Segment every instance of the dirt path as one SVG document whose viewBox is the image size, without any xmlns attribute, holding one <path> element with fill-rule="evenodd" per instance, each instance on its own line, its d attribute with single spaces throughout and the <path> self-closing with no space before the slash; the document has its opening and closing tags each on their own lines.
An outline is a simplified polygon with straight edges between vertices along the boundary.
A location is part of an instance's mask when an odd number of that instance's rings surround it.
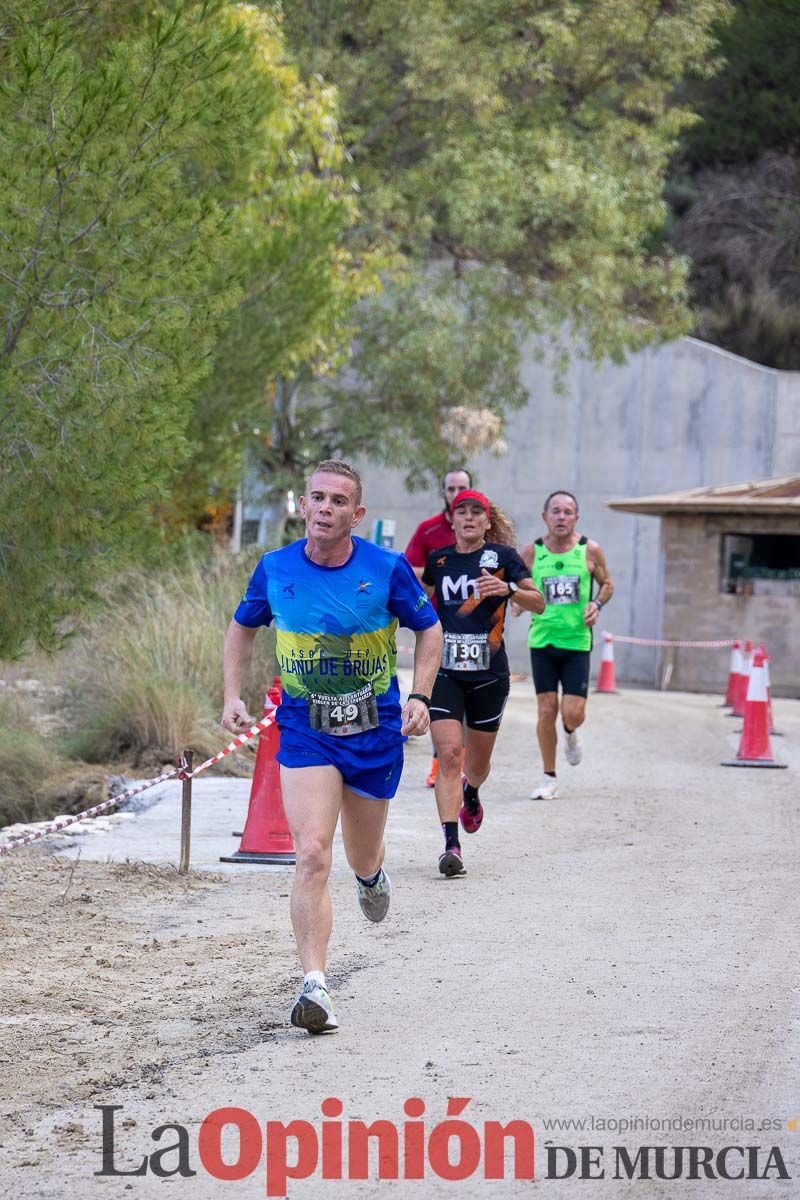
<svg viewBox="0 0 800 1200">
<path fill-rule="evenodd" d="M 289 872 L 192 873 L 184 880 L 171 868 L 67 860 L 34 846 L 0 861 L 3 1092 L 0 1181 L 4 1194 L 21 1198 L 107 1196 L 257 1197 L 265 1194 L 264 1161 L 239 1183 L 211 1178 L 199 1160 L 196 1134 L 205 1115 L 224 1104 L 249 1110 L 259 1122 L 307 1120 L 321 1138 L 323 1099 L 339 1098 L 344 1122 L 384 1119 L 402 1128 L 406 1099 L 422 1098 L 427 1135 L 445 1118 L 448 1096 L 471 1097 L 462 1118 L 483 1136 L 484 1122 L 519 1119 L 535 1129 L 537 1187 L 552 1197 L 627 1195 L 631 1184 L 613 1177 L 617 1146 L 749 1146 L 779 1148 L 791 1180 L 716 1181 L 649 1182 L 648 1196 L 800 1196 L 800 1134 L 786 1125 L 798 1112 L 797 854 L 800 703 L 778 701 L 779 753 L 793 764 L 788 771 L 723 770 L 734 728 L 709 697 L 634 692 L 591 700 L 584 764 L 563 770 L 563 798 L 550 804 L 531 803 L 533 706 L 529 683 L 515 686 L 489 786 L 484 830 L 464 843 L 467 878 L 444 882 L 435 871 L 439 840 L 431 794 L 419 785 L 427 765 L 427 745 L 413 744 L 387 839 L 396 900 L 384 926 L 370 927 L 361 917 L 339 847 L 332 882 L 336 920 L 328 974 L 342 1028 L 338 1036 L 313 1040 L 285 1023 L 299 979 L 288 923 Z M 483 1179 L 483 1166 L 460 1184 L 439 1178 L 428 1164 L 424 1181 L 396 1183 L 367 1182 L 311 1179 L 289 1183 L 296 1197 L 456 1196 L 460 1199 L 531 1195 L 531 1182 L 515 1181 L 509 1143 L 505 1181 Z M 186 1126 L 193 1177 L 101 1177 L 101 1113 L 94 1105 L 116 1105 L 116 1166 L 127 1171 L 180 1137 L 172 1129 L 156 1142 L 151 1131 L 169 1122 Z M 604 1180 L 548 1179 L 548 1144 L 603 1147 Z M 694 1117 L 734 1123 L 705 1132 L 659 1132 L 652 1122 Z M 548 1131 L 545 1121 L 595 1121 L 595 1129 Z M 649 1118 L 651 1129 L 620 1132 L 614 1121 Z M 178 1167 L 176 1151 L 159 1160 L 166 1171 Z M 235 1162 L 236 1140 L 225 1137 L 225 1155 Z"/>
</svg>

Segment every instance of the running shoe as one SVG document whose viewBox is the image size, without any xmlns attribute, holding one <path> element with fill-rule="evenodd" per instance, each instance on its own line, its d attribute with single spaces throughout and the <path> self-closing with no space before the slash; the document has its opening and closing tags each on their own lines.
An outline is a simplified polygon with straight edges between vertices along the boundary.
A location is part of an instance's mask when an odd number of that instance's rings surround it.
<svg viewBox="0 0 800 1200">
<path fill-rule="evenodd" d="M 338 1031 L 338 1022 L 334 1012 L 332 1001 L 327 989 L 312 981 L 306 981 L 300 994 L 291 1012 L 290 1018 L 292 1025 L 304 1029 L 313 1034 L 331 1033 Z"/>
<path fill-rule="evenodd" d="M 474 800 L 468 801 L 465 796 L 463 805 L 460 810 L 459 817 L 460 822 L 465 832 L 471 834 L 477 832 L 480 828 L 483 820 L 484 812 L 480 799 L 476 796 Z M 465 790 L 467 786 L 466 778 L 462 777 L 462 786 Z"/>
<path fill-rule="evenodd" d="M 389 909 L 392 891 L 391 881 L 382 867 L 378 879 L 373 886 L 368 887 L 356 878 L 359 905 L 365 916 L 371 921 L 377 923 L 383 920 Z"/>
<path fill-rule="evenodd" d="M 425 782 L 427 788 L 434 788 L 436 780 L 438 776 L 439 766 L 438 757 L 433 757 L 430 770 Z"/>
<path fill-rule="evenodd" d="M 443 852 L 439 858 L 439 872 L 446 877 L 453 877 L 465 874 L 466 872 L 462 859 L 460 847 L 453 846 Z"/>
<path fill-rule="evenodd" d="M 567 762 L 571 765 L 578 765 L 582 758 L 582 750 L 583 746 L 582 739 L 578 730 L 574 730 L 566 735 L 565 744 L 565 755 Z"/>
<path fill-rule="evenodd" d="M 532 790 L 530 797 L 533 800 L 547 800 L 557 798 L 558 792 L 557 780 L 549 776 L 545 775 L 541 784 Z"/>
</svg>

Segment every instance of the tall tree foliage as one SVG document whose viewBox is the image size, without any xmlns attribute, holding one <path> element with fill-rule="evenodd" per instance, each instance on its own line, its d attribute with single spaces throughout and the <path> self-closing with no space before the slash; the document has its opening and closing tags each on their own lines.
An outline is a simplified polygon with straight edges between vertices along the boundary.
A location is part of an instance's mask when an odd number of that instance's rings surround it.
<svg viewBox="0 0 800 1200">
<path fill-rule="evenodd" d="M 317 75 L 302 82 L 296 67 L 288 61 L 280 24 L 273 13 L 249 9 L 244 18 L 259 34 L 261 69 L 280 84 L 283 102 L 280 125 L 271 124 L 260 154 L 255 158 L 248 178 L 237 196 L 227 194 L 234 231 L 227 268 L 233 265 L 241 285 L 241 299 L 226 319 L 214 352 L 214 371 L 195 393 L 192 426 L 192 452 L 182 476 L 178 505 L 185 515 L 201 510 L 211 483 L 223 490 L 239 481 L 247 449 L 270 443 L 276 423 L 275 380 L 303 373 L 334 373 L 345 364 L 355 330 L 352 313 L 358 300 L 381 289 L 379 273 L 390 262 L 380 246 L 362 241 L 357 249 L 347 244 L 348 229 L 359 219 L 355 190 L 340 175 L 346 154 L 337 127 L 336 91 Z M 276 473 L 270 482 L 277 491 L 284 478 Z"/>
<path fill-rule="evenodd" d="M 690 80 L 684 91 L 702 119 L 685 134 L 670 173 L 666 193 L 672 209 L 669 236 L 672 245 L 691 260 L 690 286 L 698 335 L 733 352 L 775 368 L 800 370 L 800 250 L 800 95 L 796 86 L 800 64 L 800 8 L 794 0 L 736 0 L 730 20 L 717 25 L 719 72 L 710 79 Z"/>
<path fill-rule="evenodd" d="M 800 74 L 800 7 L 795 0 L 735 0 L 729 19 L 719 22 L 714 31 L 721 69 L 709 78 L 691 81 L 685 92 L 702 117 L 683 138 L 683 160 L 703 169 L 713 163 L 732 164 L 751 162 L 768 153 L 800 153 L 800 93 L 797 85 Z"/>
<path fill-rule="evenodd" d="M 490 424 L 521 398 L 517 374 L 520 337 L 568 330 L 589 355 L 618 357 L 655 339 L 673 337 L 689 328 L 685 261 L 663 246 L 663 178 L 679 134 L 693 118 L 674 94 L 685 71 L 702 71 L 711 48 L 710 25 L 727 9 L 724 0 L 592 0 L 567 4 L 520 0 L 297 0 L 285 9 L 287 35 L 305 74 L 318 73 L 337 86 L 348 159 L 342 172 L 357 182 L 362 218 L 351 237 L 390 243 L 405 265 L 405 275 L 381 299 L 363 307 L 352 372 L 343 380 L 295 381 L 289 422 L 263 459 L 269 464 L 307 455 L 306 433 L 330 446 L 348 429 L 350 445 L 368 441 L 373 456 L 409 465 L 412 483 L 438 467 L 459 428 L 458 412 L 482 410 Z"/>
<path fill-rule="evenodd" d="M 153 535 L 156 503 L 170 497 L 194 444 L 194 410 L 222 338 L 233 357 L 258 330 L 241 305 L 252 302 L 253 261 L 282 318 L 270 344 L 282 350 L 273 360 L 260 342 L 254 375 L 333 345 L 332 329 L 346 306 L 336 292 L 351 284 L 340 236 L 351 215 L 330 170 L 336 152 L 330 100 L 319 87 L 303 85 L 283 61 L 276 23 L 254 9 L 220 1 L 147 6 L 136 1 L 68 7 L 46 0 L 9 0 L 0 27 L 0 310 L 0 385 L 4 450 L 0 466 L 0 654 L 15 654 L 30 638 L 50 646 L 102 572 Z M 308 244 L 319 245 L 310 272 L 302 258 Z M 321 170 L 304 171 L 303 156 L 316 154 Z M 238 339 L 230 333 L 237 320 L 246 333 Z"/>
</svg>

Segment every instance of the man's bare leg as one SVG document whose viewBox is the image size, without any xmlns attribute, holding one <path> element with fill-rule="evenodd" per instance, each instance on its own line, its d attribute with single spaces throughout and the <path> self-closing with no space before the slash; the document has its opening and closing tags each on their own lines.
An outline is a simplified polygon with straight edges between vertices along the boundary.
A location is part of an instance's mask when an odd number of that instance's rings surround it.
<svg viewBox="0 0 800 1200">
<path fill-rule="evenodd" d="M 562 722 L 567 730 L 575 730 L 583 724 L 585 719 L 586 697 L 571 695 L 562 695 L 561 708 Z"/>
<path fill-rule="evenodd" d="M 573 766 L 578 765 L 582 758 L 582 739 L 578 730 L 585 720 L 586 697 L 570 694 L 563 694 L 561 704 L 561 714 L 566 736 L 565 755 L 568 763 Z"/>
<path fill-rule="evenodd" d="M 341 814 L 342 834 L 347 861 L 356 875 L 365 880 L 374 876 L 383 864 L 385 850 L 383 838 L 390 801 L 375 799 L 358 794 L 345 786 Z"/>
<path fill-rule="evenodd" d="M 345 787 L 342 811 L 342 831 L 346 857 L 357 878 L 358 901 L 362 912 L 367 919 L 375 923 L 381 922 L 387 915 L 390 905 L 392 890 L 390 879 L 383 869 L 384 849 L 383 837 L 390 801 L 364 796 Z"/>
<path fill-rule="evenodd" d="M 537 727 L 537 734 L 542 760 L 544 773 L 555 773 L 556 769 L 557 736 L 556 723 L 558 712 L 558 692 L 542 692 L 537 695 L 538 718 Z"/>
<path fill-rule="evenodd" d="M 296 849 L 296 868 L 290 902 L 291 918 L 301 964 L 305 973 L 325 970 L 327 949 L 332 926 L 332 910 L 328 884 L 331 863 L 333 838 L 343 799 L 343 782 L 339 771 L 331 765 L 297 768 L 281 767 L 281 783 L 284 808 Z"/>
</svg>

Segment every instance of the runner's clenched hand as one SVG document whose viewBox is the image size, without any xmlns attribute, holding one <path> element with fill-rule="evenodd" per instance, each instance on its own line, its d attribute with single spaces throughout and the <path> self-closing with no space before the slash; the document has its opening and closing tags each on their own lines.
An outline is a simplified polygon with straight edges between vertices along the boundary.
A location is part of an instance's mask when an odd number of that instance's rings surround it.
<svg viewBox="0 0 800 1200">
<path fill-rule="evenodd" d="M 247 708 L 243 700 L 238 697 L 233 700 L 226 702 L 221 720 L 221 724 L 233 733 L 238 734 L 254 725 L 256 720 L 248 713 Z"/>
<path fill-rule="evenodd" d="M 402 720 L 401 733 L 405 736 L 420 736 L 428 732 L 430 721 L 427 706 L 420 700 L 408 699 L 402 710 Z"/>
<path fill-rule="evenodd" d="M 481 599 L 492 596 L 496 596 L 504 598 L 508 596 L 509 586 L 506 581 L 491 573 L 486 568 L 482 568 L 481 574 L 476 580 L 476 586 Z"/>
<path fill-rule="evenodd" d="M 590 628 L 596 624 L 600 615 L 600 607 L 596 604 L 594 600 L 590 600 L 586 605 L 584 610 L 583 619 L 585 625 Z"/>
</svg>

